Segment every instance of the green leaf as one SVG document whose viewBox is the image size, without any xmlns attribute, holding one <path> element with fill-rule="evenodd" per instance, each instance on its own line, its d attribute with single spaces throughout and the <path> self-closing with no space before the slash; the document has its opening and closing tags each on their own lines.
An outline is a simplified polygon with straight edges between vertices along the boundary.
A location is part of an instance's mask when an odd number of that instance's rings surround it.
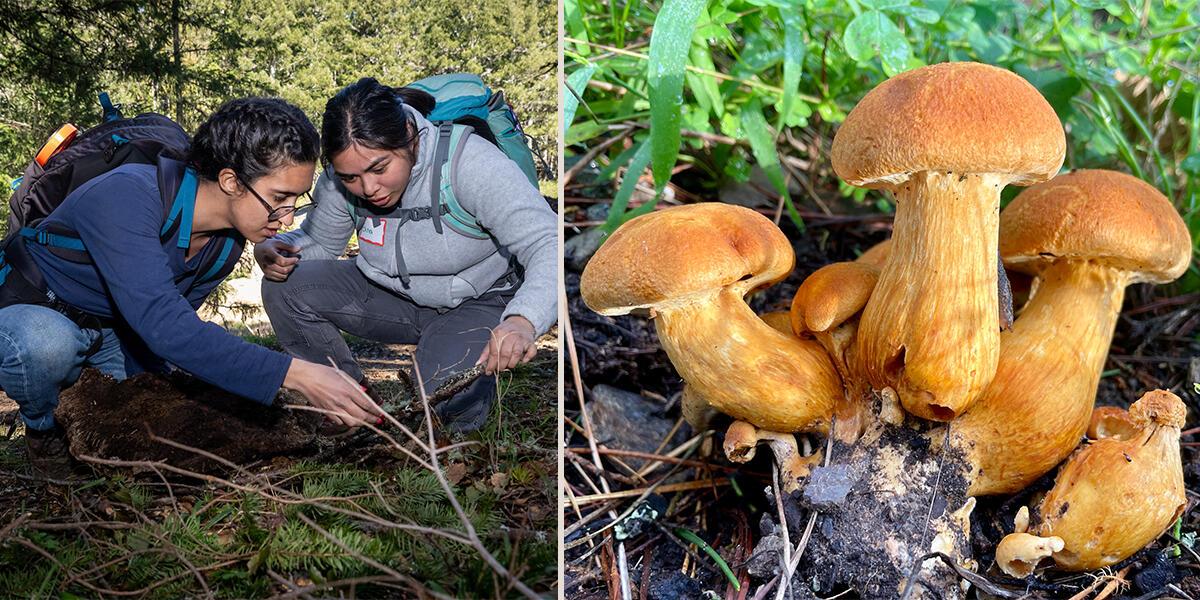
<svg viewBox="0 0 1200 600">
<path fill-rule="evenodd" d="M 588 32 L 578 0 L 564 0 L 563 6 L 565 21 L 565 27 L 570 37 L 585 41 L 589 39 Z M 586 56 L 591 53 L 590 47 L 584 43 L 576 43 L 574 46 L 575 52 L 581 55 Z"/>
<path fill-rule="evenodd" d="M 908 6 L 896 11 L 897 13 L 913 19 L 924 24 L 935 24 L 940 21 L 941 17 L 940 13 L 929 8 Z"/>
<path fill-rule="evenodd" d="M 759 100 L 755 98 L 742 107 L 741 116 L 742 126 L 749 140 L 755 159 L 783 199 L 789 215 L 800 231 L 804 232 L 804 224 L 789 195 L 776 148 L 774 135 L 770 131 Z"/>
<path fill-rule="evenodd" d="M 607 125 L 590 121 L 573 124 L 568 130 L 564 144 L 568 146 L 589 140 L 602 134 L 609 130 Z"/>
<path fill-rule="evenodd" d="M 593 75 L 598 69 L 597 65 L 589 63 L 577 69 L 566 77 L 566 86 L 570 89 L 562 91 L 563 105 L 563 127 L 567 129 L 574 120 L 575 114 L 578 108 L 579 102 L 588 83 Z"/>
<path fill-rule="evenodd" d="M 648 67 L 648 79 L 651 110 L 650 148 L 656 192 L 661 193 L 669 179 L 679 151 L 682 95 L 685 68 L 697 19 L 706 4 L 705 0 L 666 0 L 655 20 L 650 43 Z"/>
<path fill-rule="evenodd" d="M 858 0 L 860 4 L 867 8 L 880 11 L 901 9 L 911 5 L 911 0 Z"/>
<path fill-rule="evenodd" d="M 1194 176 L 1200 176 L 1200 152 L 1189 154 L 1180 164 L 1180 166 L 1183 171 Z"/>
<path fill-rule="evenodd" d="M 627 220 L 626 207 L 636 187 L 637 182 L 651 161 L 652 149 L 652 143 L 647 142 L 642 144 L 634 155 L 611 206 L 606 223 L 602 226 L 609 234 Z"/>
<path fill-rule="evenodd" d="M 843 35 L 843 40 L 847 53 L 856 61 L 860 63 L 867 62 L 877 55 L 881 57 L 885 73 L 891 76 L 903 71 L 912 55 L 911 47 L 898 27 L 882 12 L 871 10 L 858 15 L 847 27 Z"/>
<path fill-rule="evenodd" d="M 782 92 L 780 100 L 777 104 L 777 109 L 780 115 L 780 124 L 792 125 L 792 105 L 796 102 L 806 49 L 801 34 L 803 27 L 803 19 L 798 11 L 790 10 L 781 10 L 777 12 L 784 29 L 784 60 Z"/>
<path fill-rule="evenodd" d="M 712 113 L 718 120 L 724 113 L 724 99 L 720 92 L 716 79 L 711 76 L 687 72 L 686 77 L 688 86 L 701 108 Z M 701 44 L 693 44 L 690 51 L 691 64 L 697 67 L 711 71 L 716 71 L 708 46 Z"/>
</svg>

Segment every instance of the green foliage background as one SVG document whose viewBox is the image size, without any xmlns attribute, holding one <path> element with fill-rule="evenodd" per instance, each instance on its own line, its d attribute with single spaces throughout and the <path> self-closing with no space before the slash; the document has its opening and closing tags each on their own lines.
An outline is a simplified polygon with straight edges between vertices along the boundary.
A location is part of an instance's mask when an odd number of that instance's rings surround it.
<svg viewBox="0 0 1200 600">
<path fill-rule="evenodd" d="M 891 75 L 927 64 L 948 61 L 977 61 L 1009 68 L 1034 84 L 1056 110 L 1068 134 L 1067 168 L 1107 168 L 1133 173 L 1168 195 L 1200 238 L 1200 1 L 1063 0 L 1027 2 L 1003 0 L 669 0 L 649 4 L 616 0 L 564 0 L 567 85 L 564 91 L 567 163 L 617 136 L 628 136 L 629 142 L 614 143 L 597 156 L 602 182 L 625 168 L 636 178 L 649 168 L 660 193 L 669 180 L 707 198 L 729 182 L 747 182 L 754 163 L 762 169 L 798 227 L 803 227 L 788 187 L 799 179 L 815 190 L 834 189 L 890 211 L 889 198 L 840 184 L 829 165 L 828 152 L 836 127 L 864 94 Z M 627 211 L 634 185 L 617 186 L 605 228 L 610 231 L 632 216 L 652 209 L 653 201 Z M 1188 291 L 1200 290 L 1200 272 L 1194 262 L 1181 287 Z M 810 167 L 801 170 L 779 156 L 802 158 Z M 1003 198 L 1010 199 L 1020 188 L 1009 188 Z"/>
<path fill-rule="evenodd" d="M 397 86 L 430 75 L 456 71 L 478 72 L 493 89 L 503 89 L 551 165 L 556 164 L 555 152 L 557 36 L 556 2 L 549 0 L 383 0 L 369 4 L 323 0 L 201 0 L 197 2 L 136 0 L 51 0 L 47 2 L 0 1 L 0 176 L 10 181 L 19 174 L 49 134 L 65 121 L 84 128 L 100 121 L 96 92 L 108 90 L 115 102 L 124 104 L 126 115 L 153 110 L 178 119 L 189 132 L 226 99 L 252 95 L 278 95 L 300 106 L 318 126 L 325 102 L 336 90 L 364 76 L 371 76 Z"/>
</svg>

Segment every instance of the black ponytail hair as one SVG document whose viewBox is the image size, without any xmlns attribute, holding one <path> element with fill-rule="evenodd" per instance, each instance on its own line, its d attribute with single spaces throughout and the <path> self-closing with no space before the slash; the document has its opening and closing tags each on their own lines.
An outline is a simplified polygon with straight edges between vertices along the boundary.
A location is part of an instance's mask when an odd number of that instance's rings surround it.
<svg viewBox="0 0 1200 600">
<path fill-rule="evenodd" d="M 410 153 L 419 135 L 415 120 L 403 107 L 408 105 L 424 116 L 429 116 L 436 104 L 435 98 L 426 92 L 412 88 L 395 88 L 381 84 L 375 78 L 365 77 L 341 90 L 327 102 L 322 121 L 322 158 L 327 165 L 331 158 L 355 144 L 374 149 L 387 150 L 404 150 Z"/>
<path fill-rule="evenodd" d="M 316 128 L 299 108 L 279 98 L 252 97 L 232 100 L 225 103 L 195 130 L 187 162 L 206 180 L 215 181 L 219 172 L 225 168 L 231 168 L 245 183 L 250 183 L 281 167 L 307 163 L 315 163 L 319 155 L 319 138 Z"/>
</svg>

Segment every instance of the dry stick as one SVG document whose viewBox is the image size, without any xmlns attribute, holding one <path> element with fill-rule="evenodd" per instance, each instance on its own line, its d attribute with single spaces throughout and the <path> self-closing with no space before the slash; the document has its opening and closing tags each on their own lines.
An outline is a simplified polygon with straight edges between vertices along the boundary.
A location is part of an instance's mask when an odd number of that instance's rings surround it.
<svg viewBox="0 0 1200 600">
<path fill-rule="evenodd" d="M 662 485 L 653 485 L 649 487 L 618 491 L 601 494 L 577 497 L 577 501 L 583 504 L 621 498 L 645 496 L 656 491 L 662 493 L 709 488 L 709 486 L 720 486 L 729 485 L 730 481 L 727 477 Z"/>
<path fill-rule="evenodd" d="M 781 589 L 785 581 L 790 584 L 791 578 L 799 563 L 803 555 L 820 511 L 813 510 L 801 539 L 797 544 L 790 562 L 787 566 L 785 572 L 780 575 L 781 579 L 780 584 Z M 828 435 L 823 464 L 823 466 L 828 467 L 831 460 L 833 435 Z M 830 430 L 832 432 L 836 424 L 836 419 L 831 419 Z M 777 489 L 776 494 L 779 502 L 783 502 Z M 781 598 L 782 594 L 776 597 Z"/>
<path fill-rule="evenodd" d="M 594 464 L 603 473 L 603 468 L 596 445 L 590 417 L 587 409 L 578 360 L 578 356 L 573 337 L 573 331 L 570 316 L 566 314 L 566 318 L 562 320 L 563 334 L 567 342 L 572 369 L 573 378 L 580 407 L 586 439 L 590 447 Z M 631 600 L 630 585 L 626 560 L 624 541 L 617 542 L 619 564 L 621 575 L 621 594 L 622 600 Z M 612 493 L 607 481 L 601 474 L 600 483 L 605 493 Z M 565 289 L 560 289 L 560 306 L 568 305 L 565 295 Z M 609 513 L 615 523 L 618 520 L 615 510 Z"/>
<path fill-rule="evenodd" d="M 5 540 L 11 532 L 19 527 L 24 523 L 32 516 L 32 512 L 26 512 L 8 524 L 2 529 L 0 529 L 0 540 Z"/>
<path fill-rule="evenodd" d="M 381 518 L 371 513 L 351 510 L 306 498 L 287 490 L 280 490 L 271 484 L 266 485 L 271 490 L 279 492 L 291 497 L 282 497 L 262 489 L 214 476 L 176 467 L 167 463 L 146 461 L 128 461 L 113 459 L 104 459 L 88 455 L 80 455 L 76 457 L 83 461 L 102 465 L 131 468 L 148 468 L 155 466 L 171 472 L 231 488 L 238 491 L 260 495 L 268 500 L 287 505 L 306 505 L 341 514 L 373 523 L 387 529 L 398 529 L 442 537 L 469 546 L 469 540 L 454 532 L 423 526 L 398 523 Z"/>
<path fill-rule="evenodd" d="M 664 455 L 628 450 L 608 448 L 604 446 L 599 446 L 600 454 L 623 456 L 634 458 L 639 458 L 657 463 L 652 466 L 656 468 L 664 464 L 681 465 L 699 468 L 709 468 L 726 471 L 738 471 L 737 467 L 715 464 L 701 460 L 676 458 Z M 567 448 L 567 454 L 586 454 L 589 450 L 581 448 Z M 645 467 L 638 473 L 644 475 L 653 470 Z"/>
<path fill-rule="evenodd" d="M 421 467 L 428 470 L 432 468 L 432 465 L 401 444 L 390 435 L 369 423 L 363 426 L 368 428 L 382 438 L 388 441 L 391 445 L 399 450 L 406 456 L 418 463 Z M 325 415 L 339 415 L 348 416 L 346 413 L 304 405 L 286 404 L 287 409 L 300 410 L 319 413 Z M 423 450 L 428 450 L 423 442 L 418 440 L 414 442 Z M 411 436 L 415 435 L 405 428 L 407 434 Z"/>
<path fill-rule="evenodd" d="M 781 573 L 786 571 L 791 559 L 791 552 L 790 535 L 786 513 L 784 506 L 784 498 L 780 482 L 778 466 L 772 460 L 772 475 L 775 492 L 777 499 L 777 510 L 782 534 L 783 550 L 781 556 Z M 783 596 L 786 591 L 790 589 L 790 576 L 787 581 L 782 581 L 779 586 L 779 591 L 776 597 L 777 600 Z"/>
<path fill-rule="evenodd" d="M 652 455 L 646 458 L 653 459 L 638 473 L 644 476 L 668 461 L 678 464 L 685 464 L 678 461 L 678 456 L 690 452 L 693 448 L 701 443 L 705 439 L 715 433 L 710 430 L 706 430 L 699 433 L 687 440 L 665 455 Z M 726 470 L 732 471 L 737 469 L 730 468 Z"/>
<path fill-rule="evenodd" d="M 484 547 L 477 534 L 473 525 L 460 504 L 440 465 L 435 438 L 434 439 L 432 416 L 419 367 L 414 363 L 413 367 L 428 431 L 428 445 L 430 460 L 434 468 L 433 473 L 437 479 L 453 509 L 460 520 L 468 539 L 486 563 L 498 574 L 508 580 L 509 585 L 528 598 L 539 600 L 539 596 L 513 575 Z M 343 377 L 350 378 L 343 373 Z"/>
</svg>

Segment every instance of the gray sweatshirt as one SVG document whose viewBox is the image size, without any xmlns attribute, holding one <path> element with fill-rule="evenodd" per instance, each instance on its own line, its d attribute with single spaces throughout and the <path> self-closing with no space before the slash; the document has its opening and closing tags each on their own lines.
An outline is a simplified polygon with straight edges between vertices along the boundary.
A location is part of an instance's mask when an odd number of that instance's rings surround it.
<svg viewBox="0 0 1200 600">
<path fill-rule="evenodd" d="M 452 187 L 459 204 L 475 217 L 491 238 L 478 239 L 460 234 L 444 224 L 439 235 L 430 219 L 400 223 L 400 218 L 363 219 L 352 214 L 347 202 L 360 206 L 365 202 L 349 192 L 329 167 L 319 176 L 313 192 L 314 208 L 299 229 L 277 236 L 281 240 L 301 247 L 301 261 L 295 268 L 303 268 L 303 261 L 337 259 L 344 251 L 352 233 L 358 232 L 360 252 L 355 261 L 360 271 L 372 281 L 424 307 L 447 310 L 490 291 L 512 286 L 504 277 L 509 271 L 511 256 L 524 268 L 524 281 L 500 319 L 519 314 L 532 322 L 538 336 L 546 332 L 557 319 L 557 216 L 516 165 L 487 140 L 471 134 L 464 142 L 465 146 L 453 169 Z M 437 127 L 408 107 L 420 132 L 418 153 L 409 182 L 399 202 L 401 208 L 429 207 Z M 399 246 L 408 275 L 407 286 L 401 279 L 395 244 Z"/>
</svg>

